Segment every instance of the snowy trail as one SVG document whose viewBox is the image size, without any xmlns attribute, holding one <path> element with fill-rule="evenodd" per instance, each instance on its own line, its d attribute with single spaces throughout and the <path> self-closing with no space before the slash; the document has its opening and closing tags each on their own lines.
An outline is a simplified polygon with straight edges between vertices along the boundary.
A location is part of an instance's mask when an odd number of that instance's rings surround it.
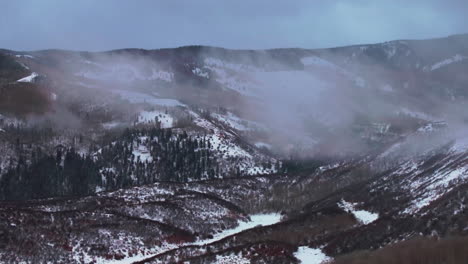
<svg viewBox="0 0 468 264">
<path fill-rule="evenodd" d="M 198 245 L 196 246 L 204 245 L 219 241 L 227 237 L 244 231 L 258 226 L 268 226 L 280 222 L 281 218 L 280 214 L 273 213 L 271 214 L 259 214 L 250 216 L 251 221 L 245 222 L 244 221 L 240 222 L 238 226 L 232 229 L 225 230 L 222 232 L 214 235 L 213 239 L 200 240 L 192 243 L 188 243 L 180 245 L 168 245 L 168 247 L 161 251 L 151 255 L 140 255 L 119 260 L 107 261 L 100 263 L 125 264 L 129 264 L 147 259 L 157 255 L 162 254 L 171 250 L 188 246 Z"/>
<path fill-rule="evenodd" d="M 266 226 L 274 224 L 280 221 L 280 214 L 261 214 L 259 215 L 254 215 L 250 216 L 251 221 L 247 222 L 240 222 L 236 228 L 225 230 L 222 232 L 217 234 L 211 239 L 203 240 L 192 243 L 192 245 L 203 245 L 212 243 L 223 239 L 228 236 L 236 234 L 241 232 L 255 227 L 259 225 L 262 226 Z"/>
</svg>

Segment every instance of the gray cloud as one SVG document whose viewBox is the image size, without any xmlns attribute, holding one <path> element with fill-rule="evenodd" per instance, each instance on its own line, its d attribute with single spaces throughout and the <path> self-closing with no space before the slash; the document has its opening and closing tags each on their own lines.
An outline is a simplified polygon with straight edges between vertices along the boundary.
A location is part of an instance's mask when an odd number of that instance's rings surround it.
<svg viewBox="0 0 468 264">
<path fill-rule="evenodd" d="M 464 17 L 468 9 L 467 4 L 460 0 L 416 0 L 412 1 L 394 0 L 335 0 L 321 1 L 299 0 L 294 1 L 278 0 L 273 1 L 261 0 L 252 1 L 184 0 L 159 1 L 143 0 L 136 1 L 112 0 L 82 0 L 78 1 L 66 0 L 16 0 L 2 2 L 0 21 L 0 47 L 18 50 L 31 50 L 53 48 L 81 50 L 105 50 L 132 47 L 149 49 L 199 44 L 244 49 L 248 48 L 257 49 L 281 47 L 293 47 L 314 48 L 378 42 L 396 39 L 419 38 L 429 38 L 467 32 Z"/>
</svg>

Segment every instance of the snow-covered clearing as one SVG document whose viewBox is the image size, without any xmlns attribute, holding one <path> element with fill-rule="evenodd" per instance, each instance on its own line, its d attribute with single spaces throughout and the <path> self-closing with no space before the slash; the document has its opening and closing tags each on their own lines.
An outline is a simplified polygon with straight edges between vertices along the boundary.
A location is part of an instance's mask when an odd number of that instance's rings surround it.
<svg viewBox="0 0 468 264">
<path fill-rule="evenodd" d="M 156 120 L 161 123 L 161 128 L 169 128 L 173 127 L 174 120 L 172 116 L 163 112 L 159 111 L 141 111 L 138 117 L 138 122 L 141 123 L 152 123 L 156 122 Z"/>
<path fill-rule="evenodd" d="M 26 77 L 22 78 L 16 81 L 19 82 L 29 82 L 29 83 L 33 82 L 36 77 L 39 76 L 37 73 L 33 72 L 32 74 Z"/>
<path fill-rule="evenodd" d="M 346 200 L 342 200 L 338 205 L 339 205 L 339 207 L 343 209 L 349 213 L 352 213 L 360 223 L 366 225 L 373 222 L 378 219 L 379 215 L 377 213 L 373 213 L 365 210 L 356 210 L 355 208 L 355 204 L 350 203 L 345 201 Z"/>
<path fill-rule="evenodd" d="M 192 243 L 195 245 L 202 245 L 212 243 L 220 240 L 228 236 L 253 228 L 257 226 L 266 226 L 274 224 L 280 222 L 281 218 L 280 214 L 272 213 L 274 214 L 262 214 L 254 215 L 250 216 L 251 221 L 244 222 L 240 222 L 236 228 L 225 230 L 222 232 L 214 235 L 212 239 L 202 240 Z"/>
<path fill-rule="evenodd" d="M 239 157 L 252 158 L 252 155 L 250 153 L 243 149 L 239 146 L 233 143 L 224 136 L 224 134 L 211 134 L 213 135 L 209 135 L 205 138 L 210 141 L 213 150 L 216 150 L 224 154 L 222 155 L 226 157 L 228 158 L 231 157 Z"/>
<path fill-rule="evenodd" d="M 319 249 L 310 248 L 305 246 L 301 247 L 299 247 L 297 252 L 293 255 L 300 260 L 300 263 L 305 264 L 319 264 L 324 263 L 331 260 L 331 258 L 327 256 Z"/>
</svg>

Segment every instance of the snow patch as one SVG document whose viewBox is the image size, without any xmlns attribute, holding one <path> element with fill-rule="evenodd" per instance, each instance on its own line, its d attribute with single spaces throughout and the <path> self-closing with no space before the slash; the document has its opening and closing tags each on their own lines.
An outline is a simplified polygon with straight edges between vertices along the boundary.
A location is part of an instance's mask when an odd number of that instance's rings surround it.
<svg viewBox="0 0 468 264">
<path fill-rule="evenodd" d="M 305 246 L 303 246 L 298 248 L 298 251 L 294 253 L 294 256 L 303 264 L 319 264 L 324 263 L 328 261 L 331 261 L 332 259 L 324 254 L 321 249 L 310 248 Z"/>
<path fill-rule="evenodd" d="M 133 152 L 132 152 L 135 157 L 135 160 L 137 160 L 139 156 L 139 158 L 141 162 L 152 162 L 153 159 L 148 149 L 143 145 L 139 145 L 138 147 L 133 150 Z"/>
<path fill-rule="evenodd" d="M 173 117 L 163 112 L 157 111 L 141 111 L 138 117 L 138 123 L 152 123 L 156 122 L 156 120 L 161 123 L 161 128 L 169 128 L 173 127 L 174 120 Z"/>
<path fill-rule="evenodd" d="M 30 55 L 24 54 L 18 54 L 20 55 L 15 55 L 15 57 L 20 58 L 28 58 L 33 59 L 34 57 Z"/>
<path fill-rule="evenodd" d="M 244 257 L 239 255 L 231 254 L 232 255 L 222 256 L 216 256 L 216 262 L 213 264 L 249 264 L 251 263 L 250 260 Z"/>
<path fill-rule="evenodd" d="M 26 82 L 30 83 L 34 82 L 35 78 L 39 76 L 37 73 L 33 72 L 32 74 L 26 77 L 22 78 L 16 81 L 19 82 Z"/>
<path fill-rule="evenodd" d="M 209 73 L 197 67 L 192 70 L 192 73 L 200 77 L 202 77 L 208 79 L 209 79 Z"/>
<path fill-rule="evenodd" d="M 369 224 L 373 222 L 378 219 L 379 215 L 378 214 L 363 210 L 356 210 L 355 208 L 355 204 L 350 203 L 345 201 L 346 200 L 343 200 L 338 204 L 340 208 L 341 208 L 348 212 L 353 214 L 359 222 L 365 225 Z"/>
<path fill-rule="evenodd" d="M 207 138 L 211 144 L 213 149 L 224 153 L 224 156 L 229 157 L 241 157 L 252 158 L 252 155 L 237 145 L 227 140 L 223 134 L 214 134 L 207 136 Z"/>
<path fill-rule="evenodd" d="M 238 226 L 232 229 L 225 230 L 219 233 L 214 235 L 212 239 L 208 239 L 195 242 L 194 245 L 200 245 L 209 244 L 216 241 L 224 239 L 224 238 L 241 232 L 258 226 L 267 226 L 272 225 L 278 223 L 281 219 L 281 215 L 276 213 L 271 213 L 269 214 L 259 214 L 250 216 L 251 221 L 241 221 Z"/>
<path fill-rule="evenodd" d="M 468 57 L 467 56 L 463 56 L 459 54 L 457 54 L 450 58 L 446 59 L 434 64 L 429 68 L 425 68 L 426 71 L 433 71 L 448 65 L 468 59 Z"/>
</svg>

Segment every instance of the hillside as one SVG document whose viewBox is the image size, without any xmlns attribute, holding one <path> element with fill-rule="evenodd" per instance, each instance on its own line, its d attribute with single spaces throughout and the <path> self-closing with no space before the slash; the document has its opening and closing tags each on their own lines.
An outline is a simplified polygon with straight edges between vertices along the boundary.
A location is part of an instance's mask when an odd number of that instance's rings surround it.
<svg viewBox="0 0 468 264">
<path fill-rule="evenodd" d="M 359 263 L 363 259 L 379 259 L 388 254 L 406 254 L 403 248 L 445 248 L 438 256 L 445 261 L 447 245 L 453 245 L 452 263 L 468 263 L 465 249 L 468 229 L 468 149 L 466 105 L 468 97 L 468 35 L 458 35 L 440 39 L 422 40 L 400 40 L 383 43 L 315 50 L 300 49 L 236 50 L 199 46 L 154 50 L 130 49 L 101 52 L 79 52 L 56 50 L 21 52 L 0 49 L 0 259 L 7 263 L 27 262 L 36 263 L 257 263 Z M 416 259 L 407 258 L 407 263 L 416 263 Z"/>
</svg>

